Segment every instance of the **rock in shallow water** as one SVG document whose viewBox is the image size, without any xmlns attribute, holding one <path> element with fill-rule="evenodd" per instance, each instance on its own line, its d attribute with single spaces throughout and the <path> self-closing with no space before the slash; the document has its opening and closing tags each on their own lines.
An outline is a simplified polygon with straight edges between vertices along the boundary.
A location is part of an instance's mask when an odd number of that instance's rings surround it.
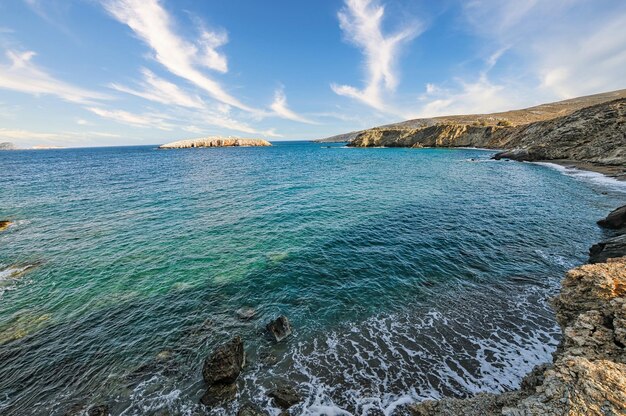
<svg viewBox="0 0 626 416">
<path fill-rule="evenodd" d="M 289 386 L 280 386 L 268 392 L 268 397 L 272 398 L 277 405 L 283 409 L 287 409 L 292 406 L 300 402 L 302 399 L 300 395 L 293 387 Z"/>
<path fill-rule="evenodd" d="M 4 231 L 6 229 L 13 224 L 12 223 L 12 222 L 6 220 L 2 220 L 1 222 L 0 220 L 0 231 Z"/>
<path fill-rule="evenodd" d="M 616 229 L 622 228 L 626 228 L 626 205 L 618 208 L 609 213 L 606 218 L 598 221 L 597 224 L 605 228 Z"/>
<path fill-rule="evenodd" d="M 230 384 L 235 382 L 239 375 L 245 364 L 245 354 L 243 342 L 241 337 L 237 336 L 230 341 L 216 348 L 210 356 L 205 359 L 202 371 L 203 377 L 206 383 L 210 385 L 221 384 Z"/>
<path fill-rule="evenodd" d="M 589 251 L 589 263 L 595 264 L 604 262 L 611 258 L 616 258 L 626 256 L 626 233 L 603 241 L 592 246 Z"/>
<path fill-rule="evenodd" d="M 281 314 L 278 318 L 271 322 L 266 326 L 267 331 L 270 333 L 276 342 L 280 342 L 287 337 L 292 334 L 292 329 L 289 321 L 287 317 Z"/>
<path fill-rule="evenodd" d="M 237 310 L 236 313 L 239 319 L 246 321 L 253 319 L 256 315 L 257 312 L 256 309 L 249 307 L 244 307 Z"/>
<path fill-rule="evenodd" d="M 268 413 L 261 410 L 255 406 L 253 405 L 248 403 L 239 408 L 238 413 L 237 411 L 237 416 L 268 416 Z"/>
<path fill-rule="evenodd" d="M 208 406 L 215 406 L 220 405 L 232 400 L 236 397 L 237 391 L 237 386 L 234 382 L 230 384 L 216 384 L 209 387 L 201 398 L 200 401 L 203 405 Z"/>
</svg>

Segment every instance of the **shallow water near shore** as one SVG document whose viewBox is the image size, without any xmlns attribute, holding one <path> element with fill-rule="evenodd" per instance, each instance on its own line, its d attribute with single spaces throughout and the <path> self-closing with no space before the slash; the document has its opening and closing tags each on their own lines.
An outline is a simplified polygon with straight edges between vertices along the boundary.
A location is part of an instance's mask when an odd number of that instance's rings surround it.
<svg viewBox="0 0 626 416">
<path fill-rule="evenodd" d="M 626 185 L 567 175 L 543 165 L 488 160 L 493 152 L 471 149 L 357 149 L 325 144 L 285 142 L 269 148 L 189 149 L 162 151 L 146 147 L 0 152 L 0 219 L 8 218 L 16 224 L 0 234 L 0 414 L 63 414 L 74 405 L 106 403 L 113 414 L 233 414 L 240 403 L 253 402 L 276 415 L 280 412 L 266 397 L 267 391 L 282 380 L 294 383 L 305 398 L 293 414 L 392 414 L 404 404 L 425 399 L 515 388 L 535 364 L 548 361 L 558 341 L 558 330 L 547 299 L 556 293 L 564 271 L 585 261 L 588 247 L 604 236 L 594 222 L 626 200 Z M 206 409 L 197 404 L 204 388 L 200 372 L 203 360 L 216 345 L 236 335 L 243 336 L 249 361 L 239 380 L 239 399 L 226 409 Z M 282 312 L 294 325 L 294 335 L 280 345 L 271 344 L 263 334 L 264 323 Z M 242 323 L 236 316 L 237 308 L 255 307 L 256 318 Z"/>
</svg>

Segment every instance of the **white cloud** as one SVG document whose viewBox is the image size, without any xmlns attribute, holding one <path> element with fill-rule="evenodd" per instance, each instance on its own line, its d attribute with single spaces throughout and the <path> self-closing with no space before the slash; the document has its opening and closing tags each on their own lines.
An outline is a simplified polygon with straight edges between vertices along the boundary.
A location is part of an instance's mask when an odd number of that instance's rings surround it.
<svg viewBox="0 0 626 416">
<path fill-rule="evenodd" d="M 398 83 L 398 78 L 394 67 L 403 44 L 417 36 L 421 30 L 420 25 L 416 24 L 389 35 L 384 34 L 382 26 L 385 11 L 383 6 L 372 0 L 345 0 L 345 6 L 338 14 L 340 26 L 347 40 L 362 50 L 365 59 L 366 77 L 366 86 L 362 89 L 347 85 L 332 84 L 331 88 L 337 94 L 357 99 L 374 108 L 383 111 L 389 111 L 383 100 L 383 91 L 394 91 Z"/>
<path fill-rule="evenodd" d="M 314 124 L 314 122 L 296 113 L 287 107 L 287 100 L 282 87 L 276 90 L 274 100 L 270 107 L 276 114 L 285 119 L 286 119 L 303 123 Z"/>
<path fill-rule="evenodd" d="M 128 25 L 140 39 L 146 43 L 154 52 L 154 59 L 174 74 L 189 81 L 202 89 L 215 99 L 221 102 L 248 112 L 255 112 L 259 111 L 244 104 L 224 90 L 220 84 L 202 72 L 198 67 L 203 67 L 222 72 L 228 71 L 226 57 L 216 49 L 227 41 L 225 34 L 204 30 L 196 44 L 184 39 L 175 32 L 171 18 L 158 0 L 104 0 L 104 5 L 107 11 L 116 19 L 122 23 Z"/>
<path fill-rule="evenodd" d="M 40 68 L 32 62 L 33 58 L 36 54 L 34 51 L 20 52 L 12 50 L 8 50 L 5 52 L 9 62 L 0 65 L 0 88 L 12 90 L 30 94 L 39 95 L 43 94 L 56 96 L 66 101 L 78 103 L 89 103 L 95 100 L 101 100 L 109 98 L 109 97 L 101 93 L 81 88 L 57 79 Z"/>
<path fill-rule="evenodd" d="M 618 89 L 626 87 L 624 76 L 626 59 L 626 2 L 607 0 L 601 3 L 585 0 L 532 0 L 524 2 L 515 0 L 473 0 L 465 5 L 464 11 L 471 31 L 495 48 L 504 47 L 520 62 L 508 75 L 510 79 L 526 77 L 525 89 L 532 91 L 532 95 L 549 99 L 560 99 Z"/>
<path fill-rule="evenodd" d="M 86 107 L 87 110 L 103 118 L 110 119 L 122 124 L 146 128 L 156 128 L 162 130 L 172 130 L 172 125 L 164 120 L 166 118 L 161 115 L 147 114 L 137 114 L 122 110 L 111 110 L 95 107 Z"/>
<path fill-rule="evenodd" d="M 109 85 L 115 90 L 140 97 L 149 100 L 168 105 L 175 105 L 192 108 L 201 109 L 205 107 L 201 98 L 197 96 L 188 94 L 175 84 L 161 78 L 157 77 L 154 73 L 149 70 L 144 68 L 142 72 L 144 80 L 141 84 L 141 90 L 134 89 L 115 83 Z"/>
</svg>

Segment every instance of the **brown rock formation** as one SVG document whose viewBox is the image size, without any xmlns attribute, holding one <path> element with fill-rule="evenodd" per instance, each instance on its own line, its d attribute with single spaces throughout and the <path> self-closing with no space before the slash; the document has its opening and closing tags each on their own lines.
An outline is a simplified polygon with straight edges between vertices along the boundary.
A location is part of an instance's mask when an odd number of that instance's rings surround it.
<svg viewBox="0 0 626 416">
<path fill-rule="evenodd" d="M 581 266 L 568 272 L 563 282 L 561 292 L 554 301 L 558 321 L 563 331 L 563 339 L 556 353 L 552 365 L 539 367 L 525 378 L 520 390 L 499 395 L 483 393 L 469 399 L 446 399 L 439 401 L 428 401 L 409 407 L 414 415 L 506 415 L 510 416 L 551 415 L 626 415 L 626 256 L 603 263 Z"/>
</svg>

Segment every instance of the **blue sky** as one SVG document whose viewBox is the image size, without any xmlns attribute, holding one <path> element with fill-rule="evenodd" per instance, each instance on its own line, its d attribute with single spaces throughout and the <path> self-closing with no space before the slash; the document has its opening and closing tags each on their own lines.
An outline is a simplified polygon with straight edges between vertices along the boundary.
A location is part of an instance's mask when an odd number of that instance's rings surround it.
<svg viewBox="0 0 626 416">
<path fill-rule="evenodd" d="M 626 3 L 622 0 L 422 0 L 321 0 L 311 1 L 203 0 L 3 0 L 0 4 L 0 141 L 10 141 L 24 147 L 36 145 L 82 146 L 148 144 L 209 135 L 232 135 L 280 140 L 311 139 L 422 116 L 499 111 L 626 87 Z"/>
</svg>

